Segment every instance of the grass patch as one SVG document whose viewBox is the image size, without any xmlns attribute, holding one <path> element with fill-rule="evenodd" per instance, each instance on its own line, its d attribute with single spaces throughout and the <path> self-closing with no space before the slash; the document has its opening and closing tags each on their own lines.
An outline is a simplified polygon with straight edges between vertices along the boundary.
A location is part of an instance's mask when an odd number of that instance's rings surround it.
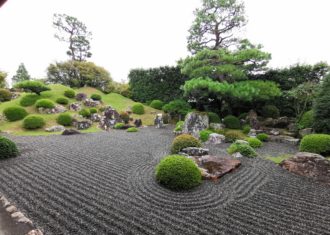
<svg viewBox="0 0 330 235">
<path fill-rule="evenodd" d="M 269 160 L 275 163 L 275 164 L 279 164 L 284 160 L 286 160 L 290 158 L 291 157 L 293 156 L 289 154 L 284 154 L 279 156 L 274 157 L 270 156 L 266 157 L 265 159 Z"/>
</svg>

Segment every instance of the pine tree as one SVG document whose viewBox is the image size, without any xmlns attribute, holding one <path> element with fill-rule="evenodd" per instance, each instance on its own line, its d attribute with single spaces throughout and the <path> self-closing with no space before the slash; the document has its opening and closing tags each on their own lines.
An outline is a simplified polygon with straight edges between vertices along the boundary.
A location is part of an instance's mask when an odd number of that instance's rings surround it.
<svg viewBox="0 0 330 235">
<path fill-rule="evenodd" d="M 319 94 L 315 100 L 314 115 L 314 128 L 317 133 L 325 133 L 330 134 L 330 75 L 326 76 L 322 82 Z"/>
<path fill-rule="evenodd" d="M 24 64 L 22 63 L 21 63 L 18 68 L 16 72 L 16 76 L 15 74 L 12 79 L 13 83 L 16 83 L 21 82 L 27 80 L 31 80 L 31 78 L 29 74 L 28 73 L 27 69 L 26 69 Z"/>
</svg>

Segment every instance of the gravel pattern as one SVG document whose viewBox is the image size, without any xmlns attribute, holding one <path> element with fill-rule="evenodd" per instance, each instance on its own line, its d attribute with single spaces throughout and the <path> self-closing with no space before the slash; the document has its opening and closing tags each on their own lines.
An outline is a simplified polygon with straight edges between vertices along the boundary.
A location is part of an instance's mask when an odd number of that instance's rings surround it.
<svg viewBox="0 0 330 235">
<path fill-rule="evenodd" d="M 124 131 L 117 131 L 71 136 L 25 137 L 11 137 L 23 152 L 18 158 L 0 161 L 0 171 L 1 179 L 0 190 L 10 201 L 14 202 L 20 210 L 47 234 L 177 234 L 330 234 L 330 187 L 290 174 L 269 161 L 261 159 L 242 159 L 242 166 L 235 172 L 227 175 L 217 182 L 204 181 L 202 185 L 188 192 L 173 192 L 158 185 L 154 179 L 154 168 L 161 158 L 168 153 L 173 136 L 170 128 L 164 129 L 146 128 L 137 133 L 128 133 Z M 274 154 L 286 151 L 295 152 L 295 147 L 272 144 L 266 144 L 260 152 Z M 217 147 L 210 146 L 211 154 L 225 154 L 225 148 L 229 145 L 221 145 Z"/>
</svg>

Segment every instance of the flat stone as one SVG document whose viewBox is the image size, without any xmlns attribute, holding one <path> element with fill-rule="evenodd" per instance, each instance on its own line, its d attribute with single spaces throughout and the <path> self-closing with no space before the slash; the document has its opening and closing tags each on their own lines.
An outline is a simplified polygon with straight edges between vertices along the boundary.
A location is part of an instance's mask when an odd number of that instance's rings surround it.
<svg viewBox="0 0 330 235">
<path fill-rule="evenodd" d="M 13 213 L 17 211 L 17 208 L 14 206 L 10 206 L 6 208 L 6 211 L 10 213 Z"/>
<path fill-rule="evenodd" d="M 46 128 L 45 131 L 50 132 L 63 132 L 65 129 L 65 127 L 61 125 L 56 125 L 58 126 L 53 126 L 49 128 Z"/>
<path fill-rule="evenodd" d="M 235 152 L 237 153 L 233 153 L 232 156 L 235 158 L 241 158 L 244 156 L 239 152 Z"/>
<path fill-rule="evenodd" d="M 210 128 L 211 128 L 215 130 L 221 130 L 225 128 L 225 125 L 220 123 L 210 123 Z"/>
<path fill-rule="evenodd" d="M 11 214 L 11 217 L 14 219 L 18 219 L 16 220 L 23 218 L 25 218 L 24 214 L 20 212 L 15 212 Z"/>
<path fill-rule="evenodd" d="M 68 130 L 64 130 L 62 134 L 63 135 L 75 135 L 80 134 L 82 133 L 77 130 L 73 129 L 66 129 Z"/>
<path fill-rule="evenodd" d="M 6 207 L 10 206 L 10 204 L 8 200 L 3 196 L 1 198 L 0 196 L 0 201 L 2 205 L 2 207 Z"/>
<path fill-rule="evenodd" d="M 38 229 L 36 230 L 32 230 L 26 235 L 43 235 L 43 233 Z"/>
<path fill-rule="evenodd" d="M 196 147 L 188 147 L 183 149 L 182 148 L 181 152 L 188 155 L 189 156 L 199 156 L 208 155 L 209 153 L 209 149 L 200 148 Z"/>
<path fill-rule="evenodd" d="M 207 143 L 217 145 L 215 144 L 220 144 L 224 142 L 225 140 L 225 136 L 220 134 L 214 133 L 213 133 L 209 135 L 209 139 L 208 139 Z"/>
</svg>

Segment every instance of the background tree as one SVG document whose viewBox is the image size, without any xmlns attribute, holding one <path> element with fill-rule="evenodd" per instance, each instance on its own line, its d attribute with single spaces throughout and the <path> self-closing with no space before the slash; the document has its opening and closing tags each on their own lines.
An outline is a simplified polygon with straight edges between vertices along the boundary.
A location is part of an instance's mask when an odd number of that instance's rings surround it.
<svg viewBox="0 0 330 235">
<path fill-rule="evenodd" d="M 244 4 L 236 0 L 202 0 L 202 8 L 196 9 L 194 13 L 196 17 L 189 31 L 190 35 L 188 37 L 188 48 L 190 52 L 195 53 L 205 48 L 208 48 L 212 50 L 216 50 L 222 48 L 226 48 L 238 41 L 233 35 L 233 31 L 236 30 L 245 25 L 246 21 L 244 16 L 245 12 Z"/>
<path fill-rule="evenodd" d="M 67 53 L 71 58 L 72 60 L 79 61 L 83 61 L 92 56 L 92 54 L 90 51 L 90 46 L 91 32 L 87 30 L 87 26 L 76 18 L 65 14 L 54 14 L 54 18 L 53 25 L 58 31 L 54 36 L 61 41 L 68 42 L 69 44 L 69 49 Z"/>
<path fill-rule="evenodd" d="M 21 63 L 18 68 L 15 75 L 12 78 L 13 83 L 16 83 L 21 82 L 27 80 L 31 80 L 31 78 L 24 64 L 22 63 Z"/>
<path fill-rule="evenodd" d="M 5 80 L 7 76 L 7 73 L 0 71 L 0 88 L 2 88 L 6 87 L 6 80 Z"/>
</svg>

